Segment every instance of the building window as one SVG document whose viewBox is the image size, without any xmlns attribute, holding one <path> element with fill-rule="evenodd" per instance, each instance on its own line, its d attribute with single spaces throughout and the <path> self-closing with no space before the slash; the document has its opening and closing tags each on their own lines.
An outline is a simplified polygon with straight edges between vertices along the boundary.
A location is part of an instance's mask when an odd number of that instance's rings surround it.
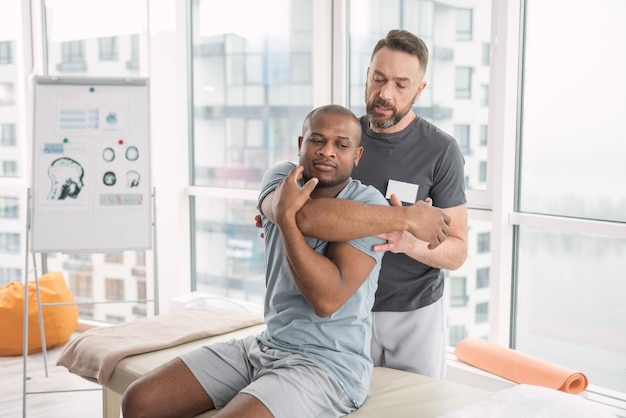
<svg viewBox="0 0 626 418">
<path fill-rule="evenodd" d="M 471 155 L 470 138 L 470 126 L 465 124 L 461 125 L 455 125 L 455 137 L 459 145 L 461 150 L 464 155 Z"/>
<path fill-rule="evenodd" d="M 487 146 L 488 144 L 488 125 L 482 124 L 484 125 L 480 125 L 480 145 L 483 146 Z"/>
<path fill-rule="evenodd" d="M 466 288 L 466 277 L 450 277 L 450 306 L 455 307 L 466 306 L 468 299 Z"/>
<path fill-rule="evenodd" d="M 13 64 L 13 53 L 14 41 L 0 41 L 0 65 L 8 65 Z"/>
<path fill-rule="evenodd" d="M 121 324 L 125 322 L 126 320 L 126 318 L 124 316 L 118 315 L 107 314 L 105 319 L 107 323 L 114 324 Z"/>
<path fill-rule="evenodd" d="M 290 71 L 291 76 L 290 77 L 291 82 L 294 84 L 304 85 L 311 84 L 313 79 L 311 58 L 309 54 L 297 53 L 291 54 L 291 63 L 292 67 Z"/>
<path fill-rule="evenodd" d="M 484 106 L 488 106 L 489 98 L 489 87 L 490 86 L 482 84 L 484 85 L 481 85 L 481 105 Z"/>
<path fill-rule="evenodd" d="M 17 219 L 19 215 L 19 199 L 15 197 L 0 196 L 0 218 L 6 218 Z"/>
<path fill-rule="evenodd" d="M 490 51 L 491 53 L 490 44 L 488 43 L 483 43 L 482 46 L 482 65 L 485 66 L 489 66 L 490 64 Z"/>
<path fill-rule="evenodd" d="M 17 161 L 2 161 L 2 169 L 0 173 L 0 177 L 17 177 L 18 175 L 18 165 Z"/>
<path fill-rule="evenodd" d="M 146 282 L 142 280 L 138 280 L 140 281 L 137 281 L 137 299 L 139 300 L 143 300 L 147 299 L 147 289 Z"/>
<path fill-rule="evenodd" d="M 124 279 L 119 279 L 105 278 L 105 294 L 106 300 L 112 300 L 121 301 L 125 299 L 124 292 Z"/>
<path fill-rule="evenodd" d="M 476 288 L 479 289 L 488 288 L 490 283 L 490 268 L 488 267 L 484 267 L 482 268 L 478 268 L 476 272 Z"/>
<path fill-rule="evenodd" d="M 468 331 L 466 327 L 462 325 L 449 326 L 449 345 L 453 347 L 455 346 L 462 340 L 468 336 Z"/>
<path fill-rule="evenodd" d="M 124 259 L 124 255 L 122 251 L 117 252 L 104 254 L 104 261 L 108 263 L 116 263 L 120 264 L 123 263 Z"/>
<path fill-rule="evenodd" d="M 4 123 L 0 125 L 0 145 L 5 146 L 15 146 L 17 142 L 16 139 L 16 133 L 15 124 L 11 123 Z"/>
<path fill-rule="evenodd" d="M 86 273 L 76 272 L 78 273 L 70 273 L 69 278 L 70 288 L 77 300 L 93 300 L 93 283 L 92 274 Z M 81 314 L 83 313 L 83 309 L 81 307 Z"/>
<path fill-rule="evenodd" d="M 146 264 L 146 256 L 145 251 L 138 250 L 135 254 L 135 261 L 136 265 L 141 266 L 145 266 Z"/>
<path fill-rule="evenodd" d="M 131 58 L 126 63 L 126 68 L 129 70 L 139 70 L 139 35 L 134 34 L 130 36 L 130 40 Z"/>
<path fill-rule="evenodd" d="M 118 61 L 118 37 L 116 36 L 109 37 L 99 38 L 99 57 L 100 61 Z"/>
<path fill-rule="evenodd" d="M 18 233 L 0 232 L 0 253 L 13 254 L 19 254 L 20 250 L 20 234 Z"/>
<path fill-rule="evenodd" d="M 15 97 L 14 84 L 9 82 L 0 83 L 0 106 L 5 105 L 15 105 Z"/>
<path fill-rule="evenodd" d="M 22 273 L 22 269 L 17 268 L 0 267 L 0 286 L 3 286 L 13 281 L 22 282 L 23 280 Z"/>
<path fill-rule="evenodd" d="M 484 183 L 486 183 L 487 179 L 487 162 L 485 161 L 480 161 L 479 164 L 479 171 L 478 176 L 479 182 Z"/>
<path fill-rule="evenodd" d="M 61 42 L 61 62 L 57 66 L 57 70 L 64 72 L 85 72 L 87 68 L 85 57 L 84 46 L 85 40 L 79 40 L 77 41 Z"/>
<path fill-rule="evenodd" d="M 84 47 L 84 41 L 80 40 L 78 41 L 74 41 L 64 42 L 61 44 L 62 56 L 62 61 L 67 63 L 82 62 L 85 60 Z"/>
<path fill-rule="evenodd" d="M 478 323 L 483 323 L 488 322 L 489 316 L 489 303 L 487 302 L 484 302 L 476 304 L 475 309 L 475 322 Z"/>
<path fill-rule="evenodd" d="M 456 39 L 459 41 L 471 41 L 473 38 L 473 9 L 457 9 L 456 16 Z"/>
<path fill-rule="evenodd" d="M 456 67 L 455 76 L 455 97 L 458 99 L 468 99 L 472 97 L 472 77 L 473 69 L 470 67 Z"/>
<path fill-rule="evenodd" d="M 481 233 L 477 234 L 477 252 L 480 253 L 489 253 L 490 251 L 490 234 L 491 233 L 487 232 L 485 233 Z"/>
</svg>

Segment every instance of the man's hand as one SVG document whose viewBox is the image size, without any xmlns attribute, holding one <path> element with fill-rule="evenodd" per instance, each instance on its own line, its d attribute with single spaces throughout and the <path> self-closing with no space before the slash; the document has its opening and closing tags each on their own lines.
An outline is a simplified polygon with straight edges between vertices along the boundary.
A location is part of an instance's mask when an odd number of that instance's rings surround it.
<svg viewBox="0 0 626 418">
<path fill-rule="evenodd" d="M 412 205 L 405 207 L 407 214 L 407 220 L 409 224 L 407 231 L 418 239 L 429 243 L 428 248 L 433 250 L 446 239 L 449 231 L 451 218 L 442 209 L 432 206 L 432 199 L 428 198 L 424 201 L 419 201 Z M 403 237 L 401 231 L 391 232 L 388 238 L 395 244 L 388 249 L 397 252 L 406 252 L 407 246 L 411 245 L 409 237 Z M 401 206 L 401 201 L 393 193 L 390 200 L 392 206 Z"/>
<path fill-rule="evenodd" d="M 313 178 L 306 182 L 304 186 L 300 188 L 298 181 L 302 178 L 303 166 L 296 166 L 290 173 L 273 191 L 272 204 L 272 212 L 276 222 L 280 226 L 283 222 L 290 221 L 295 222 L 295 215 L 305 204 L 310 198 L 311 194 L 317 185 L 319 180 L 317 178 Z"/>
<path fill-rule="evenodd" d="M 262 228 L 262 221 L 261 216 L 260 214 L 256 214 L 254 218 L 255 220 L 255 226 L 258 228 Z M 262 231 L 260 234 L 260 238 L 264 238 L 264 234 Z M 259 209 L 257 204 L 257 210 Z"/>
</svg>

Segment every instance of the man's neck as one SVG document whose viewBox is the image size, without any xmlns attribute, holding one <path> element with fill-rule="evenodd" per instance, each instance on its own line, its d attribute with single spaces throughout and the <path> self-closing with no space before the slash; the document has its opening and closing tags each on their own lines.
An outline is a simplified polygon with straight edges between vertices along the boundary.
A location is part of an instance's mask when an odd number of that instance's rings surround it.
<svg viewBox="0 0 626 418">
<path fill-rule="evenodd" d="M 319 187 L 319 184 L 310 195 L 312 199 L 323 198 L 334 198 L 345 188 L 349 181 L 349 178 L 341 184 L 330 187 Z"/>
</svg>

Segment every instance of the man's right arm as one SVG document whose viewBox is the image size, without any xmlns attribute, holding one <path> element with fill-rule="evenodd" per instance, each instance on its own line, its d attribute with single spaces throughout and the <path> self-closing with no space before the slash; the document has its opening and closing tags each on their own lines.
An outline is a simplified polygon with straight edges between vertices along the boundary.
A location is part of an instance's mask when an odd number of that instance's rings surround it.
<svg viewBox="0 0 626 418">
<path fill-rule="evenodd" d="M 297 225 L 304 235 L 331 242 L 341 242 L 392 231 L 406 230 L 420 240 L 428 242 L 431 249 L 436 247 L 446 239 L 449 230 L 450 218 L 443 210 L 432 206 L 428 202 L 420 201 L 410 206 L 386 206 L 370 205 L 345 199 L 320 198 L 322 199 L 310 199 L 300 210 L 297 214 Z"/>
</svg>

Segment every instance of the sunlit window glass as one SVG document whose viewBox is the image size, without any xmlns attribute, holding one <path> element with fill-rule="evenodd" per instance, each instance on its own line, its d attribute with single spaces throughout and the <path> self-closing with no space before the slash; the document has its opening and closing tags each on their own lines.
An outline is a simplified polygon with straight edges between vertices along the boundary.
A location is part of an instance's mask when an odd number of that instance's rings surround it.
<svg viewBox="0 0 626 418">
<path fill-rule="evenodd" d="M 606 238 L 590 235 L 553 232 L 536 228 L 520 227 L 516 344 L 518 350 L 585 372 L 592 384 L 626 393 L 626 380 L 623 375 L 626 368 L 626 312 L 624 305 L 626 286 L 624 275 L 626 268 L 626 239 Z"/>
<path fill-rule="evenodd" d="M 618 0 L 599 0 L 590 8 L 587 3 L 560 1 L 528 1 L 524 55 L 523 113 L 520 210 L 529 212 L 626 222 L 626 189 L 623 185 L 626 174 L 626 143 L 623 132 L 623 111 L 626 107 L 626 50 L 623 45 L 626 34 L 626 2 Z M 552 30 L 554 22 L 558 22 L 559 30 Z"/>
<path fill-rule="evenodd" d="M 23 85 L 23 64 L 21 51 L 23 47 L 22 38 L 21 16 L 22 4 L 21 0 L 2 0 L 0 4 L 0 286 L 13 281 L 23 281 L 24 257 L 24 231 L 26 207 L 26 185 L 24 156 L 27 145 L 20 124 L 25 119 L 21 113 L 24 96 L 20 92 L 20 84 Z"/>
<path fill-rule="evenodd" d="M 265 274 L 264 241 L 260 237 L 261 229 L 254 227 L 254 215 L 258 212 L 255 201 L 213 198 L 195 198 L 195 205 L 197 216 L 195 222 L 196 281 L 198 291 L 213 295 L 222 296 L 262 304 L 265 292 Z"/>
<path fill-rule="evenodd" d="M 462 267 L 454 271 L 444 271 L 446 278 L 444 292 L 444 300 L 447 305 L 448 321 L 448 344 L 453 347 L 463 338 L 470 335 L 485 338 L 489 336 L 489 317 L 490 285 L 489 273 L 492 260 L 490 251 L 481 251 L 490 246 L 490 233 L 492 226 L 491 222 L 469 219 L 468 226 L 468 258 Z"/>
<path fill-rule="evenodd" d="M 303 119 L 313 107 L 313 0 L 275 0 L 260 2 L 256 0 L 237 0 L 231 1 L 202 0 L 192 3 L 193 106 L 192 185 L 258 191 L 264 171 L 278 162 L 297 160 L 297 138 L 301 133 Z M 254 224 L 257 193 L 253 192 L 249 200 L 195 197 L 192 202 L 195 215 L 193 220 L 195 276 L 198 291 L 261 303 L 264 295 L 264 248 L 259 229 Z M 237 19 L 224 19 L 224 16 L 237 16 Z"/>
<path fill-rule="evenodd" d="M 520 211 L 574 218 L 578 225 L 587 227 L 590 233 L 567 233 L 549 229 L 549 222 L 541 229 L 520 225 L 517 282 L 517 327 L 515 331 L 516 347 L 523 351 L 583 371 L 594 385 L 625 392 L 626 346 L 626 315 L 624 310 L 626 258 L 626 240 L 594 235 L 591 220 L 622 222 L 626 221 L 626 188 L 620 186 L 626 176 L 626 144 L 623 139 L 622 114 L 626 104 L 626 54 L 621 41 L 625 36 L 626 3 L 618 0 L 602 0 L 589 4 L 561 0 L 548 2 L 528 0 L 526 4 L 523 73 L 523 95 L 519 205 Z M 583 92 L 576 88 L 592 80 L 592 85 Z M 548 29 L 558 21 L 559 30 Z"/>
<path fill-rule="evenodd" d="M 212 0 L 193 2 L 193 106 L 194 110 L 193 159 L 193 183 L 197 185 L 236 188 L 258 189 L 264 171 L 279 161 L 293 160 L 296 155 L 297 141 L 303 118 L 313 107 L 312 55 L 313 51 L 312 0 L 276 0 L 261 2 L 252 0 L 223 2 Z M 222 18 L 236 15 L 237 19 Z"/>
<path fill-rule="evenodd" d="M 80 75 L 113 77 L 118 76 L 139 76 L 138 55 L 138 37 L 146 33 L 147 12 L 146 7 L 147 2 L 142 0 L 109 0 L 102 2 L 75 0 L 45 0 L 45 8 L 47 35 L 48 74 Z"/>
</svg>

